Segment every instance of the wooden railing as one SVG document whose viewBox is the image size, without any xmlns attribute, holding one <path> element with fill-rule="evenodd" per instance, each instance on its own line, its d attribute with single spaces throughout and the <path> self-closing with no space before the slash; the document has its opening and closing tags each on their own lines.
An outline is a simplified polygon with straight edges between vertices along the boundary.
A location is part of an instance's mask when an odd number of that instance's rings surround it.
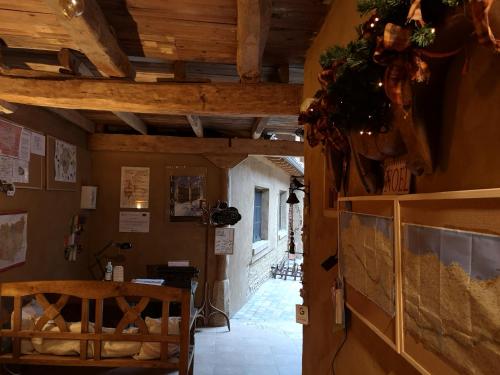
<svg viewBox="0 0 500 375">
<path fill-rule="evenodd" d="M 12 353 L 1 353 L 0 362 L 11 363 L 93 366 L 154 367 L 178 369 L 181 375 L 187 374 L 192 360 L 190 344 L 192 321 L 190 306 L 190 290 L 184 289 L 129 283 L 121 283 L 97 281 L 42 281 L 38 282 L 17 282 L 0 284 L 0 298 L 2 302 L 8 297 L 13 298 L 13 314 L 11 329 L 0 329 L 0 336 L 12 338 Z M 160 360 L 136 360 L 131 358 L 109 359 L 101 359 L 101 350 L 104 341 L 160 342 Z M 63 339 L 80 341 L 80 356 L 66 357 L 47 355 L 21 355 L 21 340 L 24 338 Z M 33 330 L 22 330 L 22 299 L 29 296 L 34 297 L 43 310 L 43 315 L 37 320 Z M 81 299 L 81 333 L 68 332 L 68 326 L 61 312 L 70 299 Z M 152 300 L 160 301 L 161 305 L 161 334 L 151 334 L 141 314 Z M 113 333 L 103 333 L 103 309 L 105 300 L 114 300 L 121 311 L 122 315 Z M 168 325 L 170 302 L 179 302 L 181 306 L 180 335 L 169 334 Z M 174 363 L 168 359 L 168 343 L 178 344 L 180 348 L 179 363 Z M 90 320 L 90 303 L 93 299 L 95 307 L 94 332 L 89 332 Z M 41 331 L 50 320 L 59 328 L 59 332 Z M 138 334 L 123 333 L 131 323 L 138 328 Z M 94 342 L 93 358 L 88 358 L 88 342 Z M 54 303 L 49 302 L 48 295 L 60 295 Z M 131 306 L 127 298 L 138 302 Z"/>
</svg>

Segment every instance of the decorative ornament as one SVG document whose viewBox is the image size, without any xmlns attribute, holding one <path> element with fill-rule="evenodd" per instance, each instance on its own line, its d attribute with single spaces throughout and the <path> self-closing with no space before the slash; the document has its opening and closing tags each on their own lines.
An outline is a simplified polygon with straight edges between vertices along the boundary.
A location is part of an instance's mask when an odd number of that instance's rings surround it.
<svg viewBox="0 0 500 375">
<path fill-rule="evenodd" d="M 470 0 L 471 9 L 475 32 L 480 43 L 488 47 L 493 48 L 496 52 L 500 52 L 500 40 L 496 39 L 490 26 L 489 21 L 489 13 L 494 2 L 494 0 Z"/>
<path fill-rule="evenodd" d="M 446 25 L 449 14 L 460 10 L 459 6 L 469 2 L 472 10 L 474 27 L 481 43 L 494 46 L 498 51 L 500 44 L 494 37 L 488 22 L 488 13 L 494 0 L 358 0 L 358 11 L 363 15 L 372 14 L 358 29 L 358 38 L 344 47 L 338 46 L 331 47 L 321 55 L 320 62 L 323 70 L 318 77 L 321 88 L 316 94 L 313 102 L 300 114 L 299 123 L 308 124 L 307 139 L 312 147 L 322 145 L 333 173 L 337 190 L 346 185 L 346 176 L 351 152 L 367 191 L 373 193 L 379 189 L 378 169 L 384 158 L 398 156 L 407 152 L 409 169 L 415 174 L 430 173 L 432 169 L 431 153 L 424 122 L 414 120 L 414 90 L 416 86 L 428 83 L 431 77 L 430 59 L 451 57 L 462 50 L 461 44 L 449 51 L 441 52 L 432 48 L 440 35 L 441 25 Z M 467 30 L 469 26 L 460 29 Z"/>
</svg>

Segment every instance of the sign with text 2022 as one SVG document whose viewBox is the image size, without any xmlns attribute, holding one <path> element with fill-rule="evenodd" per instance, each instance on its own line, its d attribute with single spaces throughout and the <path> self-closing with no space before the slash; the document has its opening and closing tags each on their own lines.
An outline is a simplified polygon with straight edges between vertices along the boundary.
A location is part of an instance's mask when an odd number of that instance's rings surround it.
<svg viewBox="0 0 500 375">
<path fill-rule="evenodd" d="M 397 159 L 395 160 L 387 161 L 385 165 L 384 178 L 384 185 L 383 194 L 408 194 L 410 190 L 411 173 L 407 166 L 406 161 L 407 160 Z"/>
</svg>

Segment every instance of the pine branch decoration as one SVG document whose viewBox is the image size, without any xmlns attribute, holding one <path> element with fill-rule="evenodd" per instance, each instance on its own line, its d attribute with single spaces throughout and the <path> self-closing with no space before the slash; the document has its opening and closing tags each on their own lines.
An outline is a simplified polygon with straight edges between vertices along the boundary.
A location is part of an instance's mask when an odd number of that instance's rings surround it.
<svg viewBox="0 0 500 375">
<path fill-rule="evenodd" d="M 411 41 L 417 46 L 421 48 L 424 48 L 429 46 L 434 42 L 435 38 L 435 29 L 429 25 L 425 25 L 425 26 L 419 28 L 414 31 L 411 37 Z"/>
</svg>

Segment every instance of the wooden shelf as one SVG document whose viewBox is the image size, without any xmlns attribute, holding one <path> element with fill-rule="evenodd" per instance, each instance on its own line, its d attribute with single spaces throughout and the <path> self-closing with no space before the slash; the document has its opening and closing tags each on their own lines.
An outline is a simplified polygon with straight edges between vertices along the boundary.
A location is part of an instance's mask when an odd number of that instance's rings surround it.
<svg viewBox="0 0 500 375">
<path fill-rule="evenodd" d="M 466 190 L 458 191 L 451 191 L 431 193 L 410 194 L 404 195 L 370 195 L 364 196 L 342 197 L 337 198 L 339 202 L 370 201 L 419 201 L 438 200 L 477 199 L 500 198 L 500 188 L 495 188 L 491 189 Z"/>
</svg>

